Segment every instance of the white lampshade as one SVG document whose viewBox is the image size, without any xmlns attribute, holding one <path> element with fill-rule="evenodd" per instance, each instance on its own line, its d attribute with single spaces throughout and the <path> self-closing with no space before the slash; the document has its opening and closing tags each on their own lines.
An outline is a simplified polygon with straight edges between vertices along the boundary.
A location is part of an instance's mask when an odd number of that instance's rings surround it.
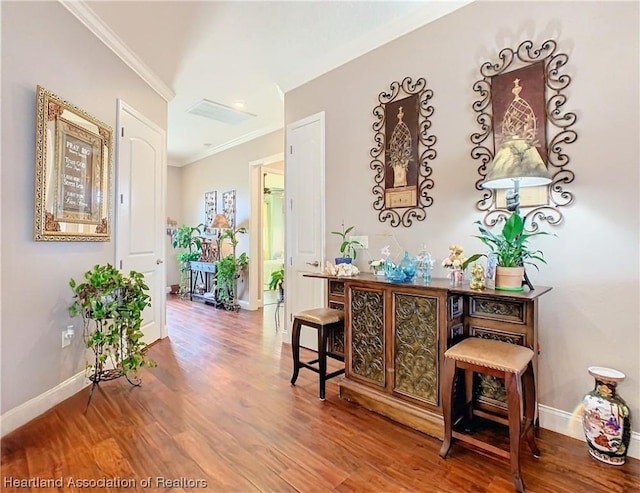
<svg viewBox="0 0 640 493">
<path fill-rule="evenodd" d="M 529 187 L 545 185 L 552 181 L 551 175 L 535 146 L 525 139 L 516 137 L 505 140 L 499 148 L 482 185 L 484 188 L 501 189 L 509 189 L 514 188 L 514 182 L 517 181 L 521 187 Z"/>
</svg>

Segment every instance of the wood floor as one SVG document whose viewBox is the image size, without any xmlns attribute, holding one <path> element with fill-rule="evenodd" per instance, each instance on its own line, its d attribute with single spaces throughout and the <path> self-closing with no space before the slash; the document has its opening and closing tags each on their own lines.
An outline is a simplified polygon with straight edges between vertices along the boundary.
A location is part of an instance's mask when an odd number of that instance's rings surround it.
<svg viewBox="0 0 640 493">
<path fill-rule="evenodd" d="M 508 462 L 481 454 L 455 442 L 446 462 L 438 457 L 440 442 L 339 399 L 337 378 L 328 383 L 326 401 L 317 400 L 317 375 L 302 369 L 296 387 L 289 385 L 291 372 L 290 347 L 282 344 L 273 324 L 273 312 L 263 320 L 262 312 L 227 313 L 201 304 L 171 298 L 168 304 L 169 337 L 155 344 L 149 352 L 159 367 L 142 371 L 143 385 L 137 389 L 120 380 L 101 384 L 85 414 L 88 388 L 2 439 L 0 491 L 72 491 L 119 492 L 124 491 L 299 492 L 512 492 Z M 537 461 L 525 452 L 522 469 L 528 492 L 564 493 L 640 492 L 640 461 L 630 459 L 624 467 L 607 466 L 589 458 L 585 443 L 540 429 L 539 445 L 543 456 Z M 6 479 L 23 480 L 63 480 L 63 488 L 18 488 L 9 486 Z M 112 483 L 90 483 L 108 477 Z"/>
</svg>

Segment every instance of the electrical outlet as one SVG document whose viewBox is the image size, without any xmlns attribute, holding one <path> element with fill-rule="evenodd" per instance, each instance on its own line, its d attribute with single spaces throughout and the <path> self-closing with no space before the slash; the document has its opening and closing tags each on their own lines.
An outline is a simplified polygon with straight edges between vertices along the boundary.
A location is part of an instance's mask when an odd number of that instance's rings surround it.
<svg viewBox="0 0 640 493">
<path fill-rule="evenodd" d="M 67 330 L 66 329 L 61 332 L 62 345 L 62 349 L 63 348 L 70 346 L 72 341 L 68 336 Z"/>
<path fill-rule="evenodd" d="M 65 330 L 62 331 L 62 348 L 64 348 L 70 346 L 73 338 L 75 335 L 74 325 L 68 325 Z"/>
<path fill-rule="evenodd" d="M 353 241 L 359 241 L 362 246 L 357 247 L 357 249 L 368 249 L 368 236 L 352 236 L 349 238 Z"/>
</svg>

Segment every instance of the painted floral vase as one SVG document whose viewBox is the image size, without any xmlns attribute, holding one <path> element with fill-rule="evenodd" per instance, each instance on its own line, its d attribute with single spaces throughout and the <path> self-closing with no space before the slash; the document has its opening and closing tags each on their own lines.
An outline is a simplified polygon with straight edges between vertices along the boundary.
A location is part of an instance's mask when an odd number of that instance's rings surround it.
<svg viewBox="0 0 640 493">
<path fill-rule="evenodd" d="M 595 378 L 595 388 L 583 398 L 583 428 L 591 456 L 598 460 L 608 464 L 617 465 L 624 464 L 630 440 L 631 430 L 629 408 L 623 399 L 617 394 L 616 387 L 626 377 L 623 373 L 613 369 L 600 367 L 588 367 L 589 374 Z"/>
<path fill-rule="evenodd" d="M 450 272 L 450 283 L 452 287 L 458 287 L 462 286 L 463 279 L 464 275 L 464 271 L 462 269 L 458 268 L 456 269 L 452 269 Z"/>
</svg>

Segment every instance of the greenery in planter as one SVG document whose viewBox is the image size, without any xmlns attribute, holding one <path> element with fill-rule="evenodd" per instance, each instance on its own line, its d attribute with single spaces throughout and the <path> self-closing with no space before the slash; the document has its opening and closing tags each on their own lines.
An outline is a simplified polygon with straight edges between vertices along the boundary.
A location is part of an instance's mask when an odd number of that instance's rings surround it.
<svg viewBox="0 0 640 493">
<path fill-rule="evenodd" d="M 278 297 L 279 301 L 284 301 L 284 287 L 283 289 L 285 271 L 283 266 L 281 268 L 271 272 L 269 284 L 269 290 L 278 290 Z"/>
<path fill-rule="evenodd" d="M 236 229 L 225 229 L 220 236 L 220 243 L 227 238 L 230 242 L 233 249 L 232 253 L 222 258 L 216 262 L 216 279 L 215 283 L 216 291 L 216 300 L 223 305 L 224 309 L 234 310 L 238 310 L 239 306 L 237 302 L 237 280 L 241 273 L 248 265 L 249 260 L 247 254 L 243 253 L 238 256 L 235 253 L 238 242 L 237 235 L 246 233 L 246 228 L 241 227 Z"/>
<path fill-rule="evenodd" d="M 79 283 L 70 278 L 69 285 L 74 293 L 73 300 L 68 309 L 71 317 L 82 316 L 84 324 L 84 336 L 86 347 L 94 350 L 95 362 L 88 364 L 88 370 L 93 370 L 89 377 L 95 385 L 100 381 L 125 376 L 131 383 L 138 385 L 137 370 L 143 366 L 156 366 L 155 361 L 146 359 L 144 353 L 146 346 L 142 340 L 143 334 L 141 330 L 143 309 L 150 305 L 150 296 L 146 293 L 149 289 L 144 280 L 143 274 L 132 270 L 127 277 L 110 264 L 96 265 L 84 274 L 84 282 Z M 113 369 L 104 368 L 108 360 L 112 363 Z"/>
<path fill-rule="evenodd" d="M 532 265 L 538 270 L 538 266 L 532 261 L 538 261 L 546 264 L 542 251 L 530 249 L 527 243 L 530 238 L 540 235 L 550 235 L 551 233 L 539 231 L 531 233 L 525 233 L 524 228 L 524 221 L 519 214 L 513 213 L 504 223 L 501 233 L 497 235 L 484 227 L 480 221 L 475 221 L 481 234 L 475 237 L 479 239 L 489 248 L 491 253 L 495 254 L 497 259 L 497 265 L 503 267 L 519 267 L 527 264 Z M 463 267 L 465 268 L 472 262 L 481 257 L 486 256 L 486 254 L 476 254 L 467 259 Z"/>
<path fill-rule="evenodd" d="M 186 250 L 177 254 L 178 261 L 181 274 L 179 294 L 183 296 L 190 292 L 189 280 L 190 262 L 199 260 L 201 254 L 202 246 L 201 229 L 204 225 L 201 223 L 194 227 L 184 224 L 176 229 L 172 237 L 172 244 L 174 248 Z"/>
<path fill-rule="evenodd" d="M 357 248 L 362 248 L 363 246 L 359 241 L 350 239 L 348 237 L 349 233 L 354 229 L 354 226 L 349 227 L 345 230 L 343 222 L 342 227 L 342 232 L 337 231 L 333 231 L 332 234 L 339 236 L 341 239 L 341 244 L 339 249 L 341 254 L 343 258 L 351 258 L 355 261 L 357 257 Z"/>
</svg>

